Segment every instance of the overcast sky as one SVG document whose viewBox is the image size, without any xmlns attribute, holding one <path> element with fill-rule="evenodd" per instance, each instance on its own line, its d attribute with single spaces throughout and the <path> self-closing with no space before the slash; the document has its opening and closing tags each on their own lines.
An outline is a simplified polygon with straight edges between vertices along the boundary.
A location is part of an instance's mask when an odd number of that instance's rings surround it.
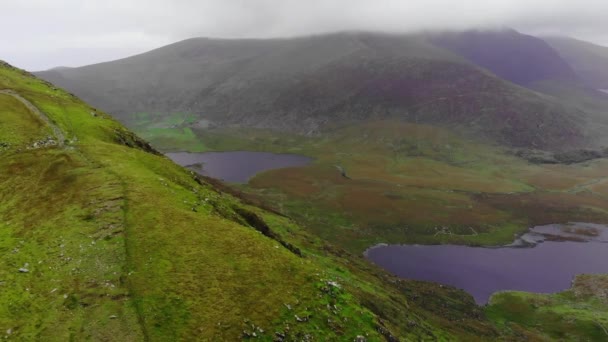
<svg viewBox="0 0 608 342">
<path fill-rule="evenodd" d="M 183 39 L 200 36 L 229 38 L 244 37 L 269 37 L 302 35 L 332 31 L 353 30 L 408 31 L 441 29 L 459 29 L 479 27 L 512 27 L 528 33 L 568 35 L 608 46 L 608 0 L 337 0 L 0 0 L 0 58 L 27 70 L 40 70 L 58 66 L 77 66 L 120 58 L 139 53 Z"/>
</svg>

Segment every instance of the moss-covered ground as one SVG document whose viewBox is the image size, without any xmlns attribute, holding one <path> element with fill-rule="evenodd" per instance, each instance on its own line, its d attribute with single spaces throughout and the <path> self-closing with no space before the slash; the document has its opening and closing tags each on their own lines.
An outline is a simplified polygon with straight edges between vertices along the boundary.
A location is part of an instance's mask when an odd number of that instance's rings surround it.
<svg viewBox="0 0 608 342">
<path fill-rule="evenodd" d="M 560 293 L 550 295 L 515 292 L 506 292 L 495 294 L 486 310 L 488 316 L 502 330 L 508 331 L 512 334 L 518 334 L 522 336 L 531 335 L 543 340 L 586 341 L 604 341 L 608 339 L 608 275 L 580 275 L 575 278 L 571 289 Z M 524 331 L 532 331 L 528 334 Z"/>
</svg>

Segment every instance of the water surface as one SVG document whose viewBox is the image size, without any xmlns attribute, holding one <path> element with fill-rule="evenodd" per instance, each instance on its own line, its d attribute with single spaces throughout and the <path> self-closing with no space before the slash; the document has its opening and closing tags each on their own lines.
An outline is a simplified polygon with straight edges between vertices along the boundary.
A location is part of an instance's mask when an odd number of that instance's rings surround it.
<svg viewBox="0 0 608 342">
<path fill-rule="evenodd" d="M 278 154 L 263 152 L 236 151 L 232 152 L 219 152 L 191 153 L 187 152 L 167 153 L 168 157 L 178 164 L 189 168 L 201 174 L 234 183 L 247 183 L 249 179 L 258 173 L 269 170 L 290 167 L 295 167 L 308 165 L 313 159 L 304 156 L 292 154 Z"/>
<path fill-rule="evenodd" d="M 510 246 L 499 248 L 487 248 L 447 245 L 428 246 L 414 245 L 382 245 L 366 250 L 366 256 L 373 262 L 400 277 L 435 282 L 453 286 L 464 290 L 473 295 L 478 304 L 485 304 L 494 292 L 506 290 L 514 290 L 541 293 L 554 293 L 568 289 L 574 276 L 578 274 L 597 274 L 608 273 L 608 226 L 579 223 L 536 227 Z"/>
</svg>

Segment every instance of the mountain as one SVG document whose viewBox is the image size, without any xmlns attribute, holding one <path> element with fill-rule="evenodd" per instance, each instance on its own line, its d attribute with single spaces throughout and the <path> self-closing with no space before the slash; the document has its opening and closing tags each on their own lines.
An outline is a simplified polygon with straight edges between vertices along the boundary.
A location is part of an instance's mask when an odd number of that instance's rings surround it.
<svg viewBox="0 0 608 342">
<path fill-rule="evenodd" d="M 239 40 L 190 39 L 146 53 L 121 60 L 78 68 L 40 72 L 39 76 L 71 91 L 96 106 L 111 113 L 131 128 L 149 121 L 149 128 L 158 128 L 159 121 L 182 114 L 190 115 L 195 127 L 219 127 L 236 126 L 273 129 L 277 131 L 314 135 L 348 124 L 395 118 L 404 122 L 437 125 L 465 133 L 476 140 L 515 147 L 555 150 L 589 145 L 595 139 L 585 134 L 585 117 L 578 111 L 563 105 L 549 97 L 502 80 L 454 53 L 429 43 L 425 37 L 354 32 L 291 39 Z"/>
<path fill-rule="evenodd" d="M 190 40 L 117 62 L 42 73 L 97 101 L 99 107 L 115 107 L 123 121 L 157 130 L 190 132 L 207 149 L 213 141 L 224 149 L 255 149 L 308 154 L 316 161 L 306 168 L 277 169 L 257 176 L 240 191 L 177 166 L 108 115 L 29 73 L 0 62 L 0 327 L 8 340 L 109 340 L 144 341 L 256 339 L 282 341 L 508 340 L 601 340 L 607 320 L 606 279 L 602 276 L 579 276 L 570 291 L 547 296 L 512 292 L 498 293 L 485 308 L 476 306 L 470 295 L 448 286 L 395 278 L 367 263 L 360 252 L 377 243 L 452 243 L 488 246 L 506 244 L 530 225 L 572 221 L 607 222 L 605 160 L 578 166 L 529 164 L 503 147 L 483 142 L 557 149 L 586 143 L 586 112 L 561 100 L 505 81 L 459 56 L 417 37 L 353 33 L 285 40 L 245 41 Z"/>
<path fill-rule="evenodd" d="M 5 63 L 0 63 L 0 260 L 0 325 L 6 339 L 55 341 L 78 340 L 157 341 L 180 340 L 233 340 L 253 338 L 268 340 L 353 340 L 438 339 L 442 340 L 496 338 L 499 334 L 470 297 L 458 290 L 425 283 L 395 279 L 358 258 L 317 239 L 288 218 L 260 208 L 243 195 L 209 179 L 202 178 L 174 164 L 106 114 L 87 105 L 74 96 Z"/>
<path fill-rule="evenodd" d="M 536 82 L 549 80 L 574 82 L 578 77 L 569 64 L 548 44 L 539 38 L 523 34 L 510 29 L 502 30 L 476 30 L 461 32 L 449 32 L 438 34 L 430 34 L 429 38 L 432 43 L 464 57 L 471 62 L 488 70 L 504 79 L 523 86 L 527 86 Z"/>
<path fill-rule="evenodd" d="M 542 38 L 553 47 L 573 68 L 579 77 L 586 82 L 587 85 L 596 89 L 608 89 L 608 47 L 601 46 L 587 42 L 571 38 L 563 37 L 546 37 Z"/>
</svg>

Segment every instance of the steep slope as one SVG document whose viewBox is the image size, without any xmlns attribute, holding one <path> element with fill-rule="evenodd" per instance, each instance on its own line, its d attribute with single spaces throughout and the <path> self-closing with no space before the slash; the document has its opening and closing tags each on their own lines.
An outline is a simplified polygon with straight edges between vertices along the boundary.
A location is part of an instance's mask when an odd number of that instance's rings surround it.
<svg viewBox="0 0 608 342">
<path fill-rule="evenodd" d="M 428 284 L 398 280 L 373 269 L 360 259 L 330 246 L 304 231 L 290 220 L 255 207 L 172 163 L 115 121 L 72 96 L 20 70 L 0 63 L 0 199 L 0 325 L 8 339 L 57 341 L 72 340 L 231 340 L 254 337 L 270 340 L 352 340 L 361 335 L 371 341 L 399 336 L 405 339 L 446 339 L 497 338 L 495 331 L 469 297 L 458 291 Z M 411 293 L 427 294 L 428 300 L 407 302 Z"/>
<path fill-rule="evenodd" d="M 581 79 L 585 81 L 587 85 L 596 89 L 608 89 L 608 47 L 601 46 L 583 41 L 565 37 L 545 37 L 544 40 L 549 44 L 570 64 Z"/>
<path fill-rule="evenodd" d="M 260 40 L 226 40 L 192 39 L 127 59 L 80 68 L 42 72 L 40 76 L 70 90 L 95 105 L 111 113 L 125 123 L 142 131 L 171 128 L 166 119 L 181 115 L 189 116 L 190 127 L 201 127 L 234 125 L 271 129 L 304 134 L 317 134 L 339 125 L 389 118 L 408 122 L 440 125 L 466 132 L 478 139 L 512 146 L 551 149 L 584 145 L 592 139 L 583 135 L 580 115 L 546 97 L 501 80 L 445 50 L 432 46 L 419 37 L 365 33 L 342 33 L 329 35 L 292 39 Z"/>
<path fill-rule="evenodd" d="M 592 88 L 587 85 L 558 82 L 545 81 L 534 84 L 533 88 L 538 91 L 551 96 L 557 101 L 576 110 L 587 118 L 584 131 L 587 135 L 597 137 L 595 145 L 597 146 L 596 151 L 602 150 L 608 147 L 608 136 L 604 135 L 608 127 L 608 94 Z"/>
<path fill-rule="evenodd" d="M 541 39 L 520 33 L 510 29 L 486 31 L 479 30 L 460 32 L 452 32 L 428 35 L 430 40 L 433 44 L 449 50 L 464 57 L 473 63 L 489 70 L 500 77 L 520 85 L 527 86 L 536 82 L 549 80 L 566 81 L 576 81 L 576 75 L 568 63 L 561 58 L 559 54 Z"/>
</svg>

